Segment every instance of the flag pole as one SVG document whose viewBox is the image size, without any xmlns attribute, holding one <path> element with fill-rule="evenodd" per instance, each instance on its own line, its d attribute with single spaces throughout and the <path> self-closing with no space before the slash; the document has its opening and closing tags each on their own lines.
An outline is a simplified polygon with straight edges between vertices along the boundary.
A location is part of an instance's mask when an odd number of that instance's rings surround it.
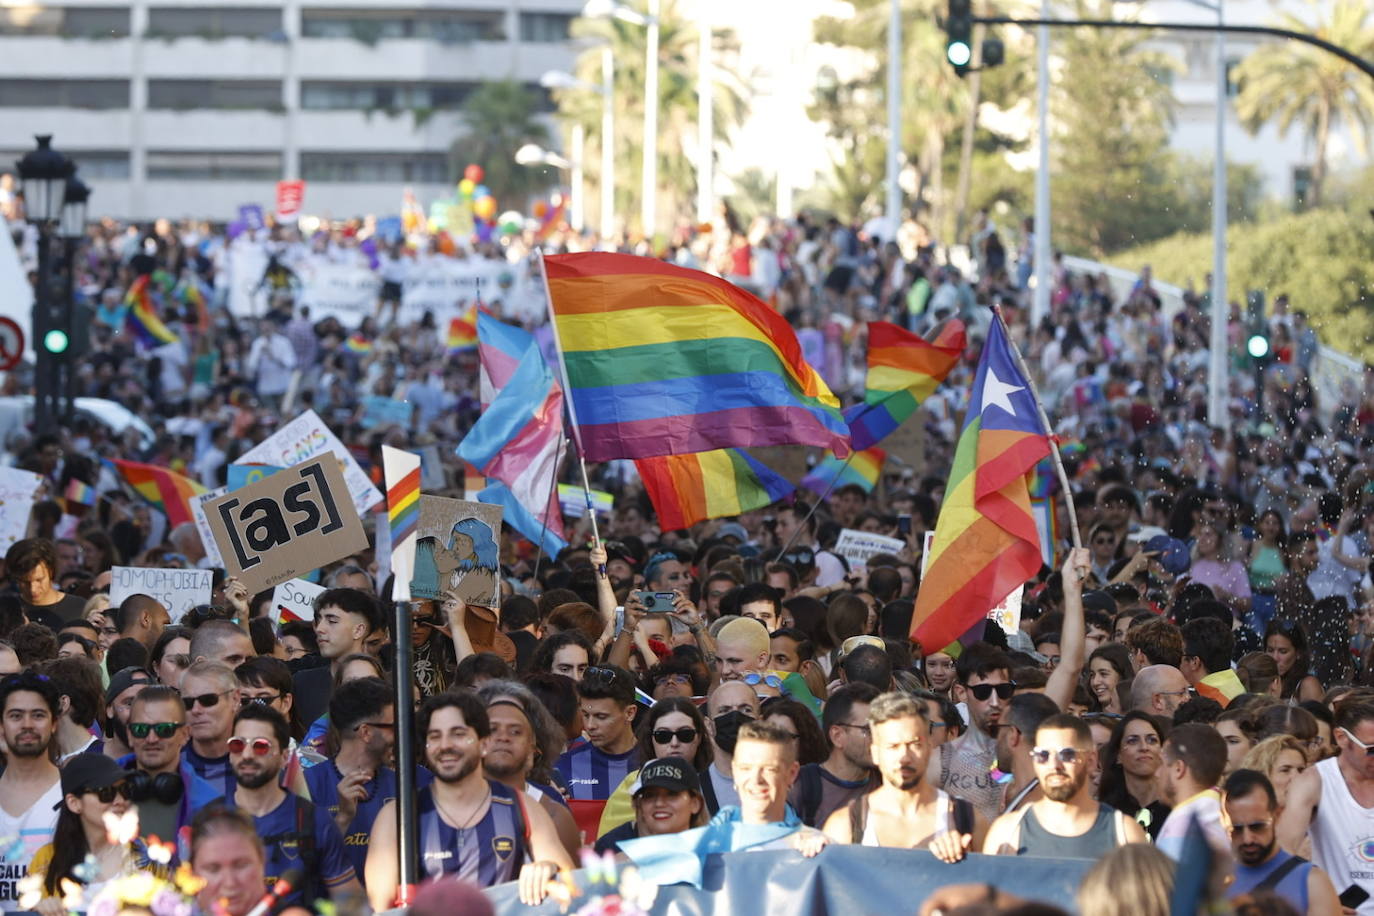
<svg viewBox="0 0 1374 916">
<path fill-rule="evenodd" d="M 545 290 L 548 315 L 557 354 L 561 381 L 563 385 L 566 407 L 568 411 L 579 464 L 587 510 L 592 526 L 594 544 L 599 547 L 601 543 L 596 517 L 591 498 L 591 490 L 584 456 L 585 452 L 581 438 L 572 389 L 569 384 L 564 352 L 554 312 L 551 293 L 542 250 L 536 250 L 535 255 Z"/>
<path fill-rule="evenodd" d="M 560 436 L 556 452 L 551 485 L 551 492 L 555 505 L 561 505 L 557 498 L 557 489 L 563 457 L 563 451 L 562 436 Z M 533 575 L 536 582 L 538 581 L 539 572 L 544 551 L 543 543 L 547 535 L 550 507 L 546 506 L 543 516 L 540 543 L 537 547 L 535 566 Z"/>
<path fill-rule="evenodd" d="M 1060 483 L 1070 528 L 1071 541 L 1074 548 L 1082 547 L 1081 537 L 1069 483 L 1059 450 L 1057 440 L 1041 401 L 1035 383 L 1018 347 L 1012 338 L 999 307 L 994 305 L 991 309 L 1002 330 L 1018 369 L 1026 381 L 1044 431 L 1049 443 L 1054 466 Z"/>
<path fill-rule="evenodd" d="M 830 480 L 825 490 L 811 506 L 808 512 L 775 557 L 773 562 L 777 562 L 790 549 L 799 533 L 806 528 L 807 524 L 814 515 L 820 504 L 825 501 L 857 453 L 856 449 L 851 449 L 850 453 L 841 467 Z"/>
</svg>

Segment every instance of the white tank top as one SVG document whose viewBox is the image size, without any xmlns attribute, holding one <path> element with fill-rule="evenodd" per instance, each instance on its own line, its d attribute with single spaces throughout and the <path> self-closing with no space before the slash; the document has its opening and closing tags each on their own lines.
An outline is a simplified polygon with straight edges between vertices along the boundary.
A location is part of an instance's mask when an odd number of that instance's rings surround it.
<svg viewBox="0 0 1374 916">
<path fill-rule="evenodd" d="M 6 845 L 0 852 L 0 912 L 22 912 L 18 905 L 18 882 L 28 874 L 28 866 L 37 850 L 51 841 L 58 814 L 56 807 L 64 798 L 59 779 L 22 815 L 15 818 L 0 808 L 0 841 Z"/>
<path fill-rule="evenodd" d="M 950 799 L 946 792 L 937 789 L 936 814 L 935 827 L 931 837 L 940 835 L 949 829 L 949 819 Z M 864 832 L 860 845 L 879 848 L 880 844 L 870 809 L 867 813 Z"/>
<path fill-rule="evenodd" d="M 1313 862 L 1330 876 L 1338 894 L 1355 882 L 1374 895 L 1374 807 L 1363 808 L 1351 794 L 1339 767 L 1337 758 L 1326 758 L 1315 765 L 1321 781 L 1321 793 L 1318 809 L 1310 829 Z M 1362 916 L 1374 916 L 1374 896 L 1356 910 Z"/>
</svg>

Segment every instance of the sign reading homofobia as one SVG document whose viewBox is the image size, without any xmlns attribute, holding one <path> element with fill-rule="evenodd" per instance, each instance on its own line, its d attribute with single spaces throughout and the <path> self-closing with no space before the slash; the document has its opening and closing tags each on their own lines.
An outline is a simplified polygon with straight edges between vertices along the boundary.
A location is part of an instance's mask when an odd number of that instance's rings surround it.
<svg viewBox="0 0 1374 916">
<path fill-rule="evenodd" d="M 211 603 L 212 571 L 199 569 L 149 568 L 116 566 L 111 568 L 110 597 L 111 605 L 117 607 L 127 598 L 139 594 L 148 595 L 166 607 L 172 620 L 177 622 L 188 611 L 198 605 Z"/>
<path fill-rule="evenodd" d="M 273 593 L 270 617 L 276 625 L 293 621 L 310 621 L 314 619 L 314 601 L 326 588 L 299 578 L 294 578 L 276 586 Z"/>
<path fill-rule="evenodd" d="M 868 559 L 875 554 L 884 553 L 897 554 L 906 546 L 902 540 L 874 533 L 850 529 L 843 529 L 835 545 L 834 553 L 844 558 L 852 568 L 866 565 Z"/>
<path fill-rule="evenodd" d="M 327 452 L 205 504 L 206 517 L 229 575 L 238 577 L 252 594 L 261 591 L 367 547 L 366 535 L 337 461 Z"/>
</svg>

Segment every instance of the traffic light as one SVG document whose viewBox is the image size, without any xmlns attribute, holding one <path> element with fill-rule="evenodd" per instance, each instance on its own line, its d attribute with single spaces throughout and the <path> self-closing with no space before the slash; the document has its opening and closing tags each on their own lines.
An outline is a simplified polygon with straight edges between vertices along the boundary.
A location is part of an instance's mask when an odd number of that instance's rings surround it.
<svg viewBox="0 0 1374 916">
<path fill-rule="evenodd" d="M 42 345 L 46 353 L 55 356 L 59 356 L 67 352 L 70 342 L 70 338 L 66 330 L 58 328 L 51 328 L 43 334 Z"/>
<path fill-rule="evenodd" d="M 1264 291 L 1252 290 L 1247 293 L 1247 321 L 1246 354 L 1257 368 L 1263 369 L 1272 357 L 1268 326 L 1265 315 L 1266 307 Z"/>
<path fill-rule="evenodd" d="M 945 23 L 947 35 L 947 59 L 954 69 L 955 73 L 961 77 L 968 71 L 972 58 L 972 45 L 971 41 L 972 21 L 971 0 L 949 0 L 948 13 Z"/>
</svg>

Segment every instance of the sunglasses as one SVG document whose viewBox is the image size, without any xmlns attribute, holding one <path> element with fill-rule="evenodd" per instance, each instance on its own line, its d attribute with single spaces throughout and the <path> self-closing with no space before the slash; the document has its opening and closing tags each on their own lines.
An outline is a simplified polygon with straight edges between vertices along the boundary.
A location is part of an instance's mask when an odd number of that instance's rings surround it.
<svg viewBox="0 0 1374 916">
<path fill-rule="evenodd" d="M 756 686 L 762 683 L 771 688 L 781 690 L 783 681 L 776 676 L 771 674 L 764 675 L 752 672 L 745 674 L 742 679 L 745 684 L 749 686 Z"/>
<path fill-rule="evenodd" d="M 249 697 L 246 696 L 241 698 L 241 707 L 244 708 L 254 704 L 266 706 L 283 698 L 283 694 L 270 695 Z"/>
<path fill-rule="evenodd" d="M 657 685 L 669 684 L 690 685 L 692 681 L 690 675 L 679 673 L 672 673 L 658 676 L 654 682 Z"/>
<path fill-rule="evenodd" d="M 247 749 L 251 747 L 252 753 L 256 756 L 265 756 L 273 750 L 273 742 L 266 738 L 248 739 L 234 735 L 227 743 L 228 751 L 233 755 L 243 755 Z"/>
<path fill-rule="evenodd" d="M 1039 765 L 1045 765 L 1049 763 L 1052 756 L 1065 765 L 1072 765 L 1080 761 L 1084 752 L 1072 747 L 1063 747 L 1056 750 L 1045 748 L 1035 747 L 1030 754 L 1033 762 Z"/>
<path fill-rule="evenodd" d="M 1272 820 L 1267 820 L 1248 824 L 1234 823 L 1228 828 L 1228 832 L 1233 836 L 1241 835 L 1247 831 L 1257 836 L 1262 834 L 1274 825 Z"/>
<path fill-rule="evenodd" d="M 129 723 L 128 730 L 131 736 L 138 739 L 146 739 L 151 731 L 160 739 L 171 739 L 184 724 L 176 722 L 144 723 Z"/>
<path fill-rule="evenodd" d="M 224 691 L 217 693 L 209 693 L 197 696 L 183 696 L 182 700 L 185 707 L 188 711 L 193 710 L 198 703 L 205 708 L 212 708 L 218 705 L 222 697 L 229 695 L 233 691 Z"/>
<path fill-rule="evenodd" d="M 1340 730 L 1345 733 L 1348 739 L 1363 750 L 1367 757 L 1374 757 L 1374 744 L 1366 744 L 1355 737 L 1349 729 L 1342 727 Z"/>
<path fill-rule="evenodd" d="M 128 800 L 132 800 L 132 793 L 127 780 L 122 780 L 116 784 L 95 789 L 86 789 L 83 794 L 93 794 L 101 804 L 112 804 L 117 795 Z"/>
<path fill-rule="evenodd" d="M 989 700 L 994 690 L 1000 700 L 1009 700 L 1013 695 L 1017 686 L 1015 681 L 1001 684 L 982 684 L 970 686 L 966 688 L 973 696 L 977 700 L 981 702 Z"/>
<path fill-rule="evenodd" d="M 651 734 L 653 741 L 659 744 L 667 744 L 675 737 L 680 744 L 689 744 L 698 737 L 698 731 L 692 727 L 683 727 L 674 730 L 665 728 L 653 730 Z"/>
<path fill-rule="evenodd" d="M 583 678 L 584 681 L 591 680 L 602 682 L 606 685 L 610 685 L 614 683 L 621 673 L 617 668 L 598 666 L 588 666 L 585 670 Z"/>
</svg>

